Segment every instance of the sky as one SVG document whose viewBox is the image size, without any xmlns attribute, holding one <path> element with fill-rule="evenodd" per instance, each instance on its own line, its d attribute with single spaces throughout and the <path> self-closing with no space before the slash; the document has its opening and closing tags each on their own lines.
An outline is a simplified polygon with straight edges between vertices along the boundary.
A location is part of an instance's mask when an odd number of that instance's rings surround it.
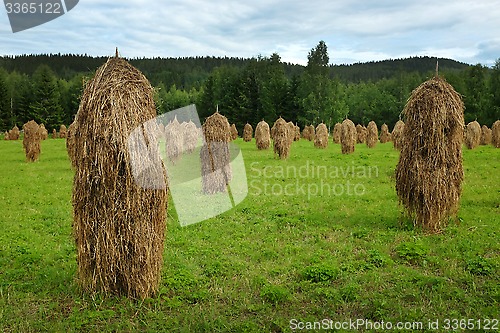
<svg viewBox="0 0 500 333">
<path fill-rule="evenodd" d="M 420 56 L 444 57 L 471 64 L 493 65 L 500 56 L 500 0 L 431 0 L 306 0 L 259 0 L 245 1 L 223 0 L 176 0 L 154 1 L 132 0 L 80 0 L 79 4 L 64 15 L 44 24 L 16 33 L 12 33 L 6 8 L 0 8 L 0 55 L 59 53 L 85 54 L 95 56 L 113 56 L 117 46 L 122 57 L 131 58 L 213 56 L 244 57 L 268 56 L 277 52 L 283 61 L 306 65 L 308 52 L 322 40 L 326 43 L 331 64 L 345 64 Z"/>
</svg>

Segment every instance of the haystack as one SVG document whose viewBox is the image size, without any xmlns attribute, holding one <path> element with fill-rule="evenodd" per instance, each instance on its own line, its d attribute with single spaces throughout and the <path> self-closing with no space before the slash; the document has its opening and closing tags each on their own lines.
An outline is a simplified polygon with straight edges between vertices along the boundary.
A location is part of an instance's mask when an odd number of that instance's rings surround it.
<svg viewBox="0 0 500 333">
<path fill-rule="evenodd" d="M 301 134 L 300 127 L 297 125 L 295 125 L 294 128 L 294 141 L 299 141 L 301 137 L 301 136 L 300 132 Z"/>
<path fill-rule="evenodd" d="M 380 141 L 382 143 L 386 143 L 391 141 L 391 134 L 389 131 L 388 127 L 385 123 L 381 126 Z"/>
<path fill-rule="evenodd" d="M 253 130 L 252 126 L 248 123 L 246 124 L 245 125 L 243 131 L 243 140 L 246 142 L 250 142 L 252 138 L 253 134 Z"/>
<path fill-rule="evenodd" d="M 52 138 L 55 139 L 57 138 L 57 130 L 54 128 L 52 132 Z"/>
<path fill-rule="evenodd" d="M 338 144 L 341 143 L 342 123 L 337 123 L 334 125 L 333 134 L 332 132 L 333 142 Z"/>
<path fill-rule="evenodd" d="M 41 132 L 39 125 L 33 120 L 31 120 L 23 125 L 24 134 L 23 141 L 23 147 L 25 151 L 26 159 L 27 162 L 33 162 L 38 160 L 40 153 L 41 149 L 40 147 L 40 143 L 42 139 Z"/>
<path fill-rule="evenodd" d="M 468 149 L 473 149 L 480 145 L 481 139 L 481 129 L 480 125 L 477 121 L 473 121 L 468 124 L 467 125 L 465 133 L 465 145 L 466 145 Z"/>
<path fill-rule="evenodd" d="M 197 127 L 195 123 L 194 124 L 191 120 L 188 122 L 183 122 L 181 125 L 183 129 L 183 142 L 184 150 L 188 153 L 193 153 L 198 143 L 199 136 L 199 132 Z"/>
<path fill-rule="evenodd" d="M 20 131 L 16 124 L 9 132 L 8 139 L 9 140 L 18 140 L 20 137 Z"/>
<path fill-rule="evenodd" d="M 393 147 L 396 149 L 401 149 L 403 142 L 403 133 L 405 125 L 403 121 L 399 119 L 396 123 L 392 132 Z"/>
<path fill-rule="evenodd" d="M 206 194 L 212 194 L 226 191 L 226 186 L 231 181 L 232 173 L 230 162 L 230 152 L 229 148 L 230 136 L 230 126 L 226 117 L 217 112 L 208 117 L 202 127 L 204 139 L 204 144 L 200 152 L 203 192 Z"/>
<path fill-rule="evenodd" d="M 500 148 L 500 120 L 498 120 L 494 122 L 491 129 L 492 131 L 492 145 L 497 148 Z"/>
<path fill-rule="evenodd" d="M 262 150 L 268 149 L 270 146 L 270 129 L 268 123 L 263 120 L 257 124 L 255 131 L 255 137 L 257 149 Z"/>
<path fill-rule="evenodd" d="M 4 136 L 4 140 L 9 140 L 9 132 L 7 131 L 5 131 Z"/>
<path fill-rule="evenodd" d="M 66 138 L 67 136 L 67 129 L 65 125 L 64 124 L 60 126 L 59 135 L 60 138 Z"/>
<path fill-rule="evenodd" d="M 462 146 L 464 121 L 463 114 L 464 106 L 460 96 L 444 79 L 436 77 L 423 83 L 413 91 L 403 111 L 405 122 L 403 133 L 403 143 L 398 164 L 396 168 L 396 189 L 400 202 L 405 208 L 408 215 L 413 218 L 415 224 L 431 232 L 438 232 L 446 222 L 447 218 L 457 212 L 461 191 L 461 186 L 463 178 L 462 155 Z"/>
<path fill-rule="evenodd" d="M 487 145 L 491 144 L 492 138 L 492 130 L 490 129 L 485 125 L 484 124 L 481 128 L 481 140 L 480 144 L 483 145 Z"/>
<path fill-rule="evenodd" d="M 307 125 L 306 127 L 305 125 L 302 136 L 306 139 L 310 141 L 313 141 L 315 136 L 315 129 L 313 125 Z"/>
<path fill-rule="evenodd" d="M 357 131 L 355 126 L 353 122 L 349 119 L 345 119 L 341 125 L 341 131 L 340 135 L 341 139 L 341 148 L 342 154 L 348 154 L 353 153 L 355 149 L 355 145 L 357 141 Z"/>
<path fill-rule="evenodd" d="M 328 129 L 324 123 L 320 123 L 316 128 L 316 132 L 314 142 L 314 146 L 318 148 L 323 148 L 323 149 L 328 147 Z"/>
<path fill-rule="evenodd" d="M 41 139 L 44 140 L 48 139 L 48 131 L 45 127 L 43 123 L 39 125 L 41 126 L 40 127 Z"/>
<path fill-rule="evenodd" d="M 356 124 L 357 138 L 357 143 L 366 143 L 367 129 L 363 126 L 359 124 L 357 126 Z"/>
<path fill-rule="evenodd" d="M 374 121 L 370 121 L 368 124 L 367 129 L 367 134 L 366 143 L 369 148 L 371 148 L 375 147 L 378 141 L 378 129 L 376 124 Z"/>
<path fill-rule="evenodd" d="M 78 282 L 86 292 L 125 295 L 129 297 L 142 299 L 153 296 L 158 290 L 163 260 L 167 198 L 165 171 L 157 147 L 156 137 L 143 125 L 157 115 L 153 97 L 153 88 L 141 72 L 117 56 L 110 59 L 96 71 L 95 75 L 85 86 L 74 124 L 74 157 L 77 161 L 73 186 L 73 230 L 76 243 L 78 268 Z M 149 154 L 129 150 L 129 138 L 132 133 L 138 133 L 136 145 L 148 150 Z M 134 165 L 144 167 L 138 175 Z M 61 125 L 61 134 L 66 132 Z M 133 131 L 138 128 L 143 130 Z"/>
<path fill-rule="evenodd" d="M 173 120 L 168 123 L 165 127 L 165 149 L 167 157 L 172 164 L 176 164 L 179 160 L 182 154 L 184 147 L 184 132 L 182 127 L 175 116 Z"/>
<path fill-rule="evenodd" d="M 236 140 L 238 137 L 238 132 L 236 127 L 234 123 L 233 123 L 230 128 L 231 138 L 232 141 Z"/>
<path fill-rule="evenodd" d="M 287 123 L 284 119 L 280 117 L 280 118 L 276 120 L 271 130 L 272 136 L 273 137 L 274 153 L 282 159 L 287 159 L 289 155 L 291 143 L 289 136 L 293 135 L 293 133 L 290 133 L 289 127 Z"/>
</svg>

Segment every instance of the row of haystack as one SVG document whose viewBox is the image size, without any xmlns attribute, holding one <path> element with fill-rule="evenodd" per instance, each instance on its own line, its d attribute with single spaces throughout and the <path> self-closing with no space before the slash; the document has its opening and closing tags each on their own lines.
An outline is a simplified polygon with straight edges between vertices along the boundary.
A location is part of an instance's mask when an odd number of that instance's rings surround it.
<svg viewBox="0 0 500 333">
<path fill-rule="evenodd" d="M 4 139 L 5 140 L 19 140 L 20 136 L 20 132 L 19 127 L 15 126 L 10 130 L 5 132 Z M 66 129 L 65 125 L 61 125 L 60 130 L 60 135 L 58 135 L 56 129 L 53 129 L 52 136 L 52 138 L 58 138 L 56 137 L 65 138 L 66 136 Z M 45 140 L 49 138 L 48 132 L 44 124 L 43 123 L 39 125 L 40 129 L 40 134 L 41 140 Z"/>
<path fill-rule="evenodd" d="M 4 139 L 5 140 L 19 140 L 20 136 L 20 131 L 16 124 L 11 130 L 5 132 Z"/>
<path fill-rule="evenodd" d="M 194 152 L 199 140 L 199 136 L 200 132 L 196 124 L 191 121 L 179 123 L 176 116 L 166 126 L 159 124 L 158 126 L 161 136 L 165 138 L 165 149 L 167 158 L 172 164 L 176 164 L 179 160 L 184 152 L 190 153 Z"/>
<path fill-rule="evenodd" d="M 493 123 L 493 124 L 491 129 L 484 125 L 481 127 L 477 121 L 473 121 L 468 124 L 465 129 L 464 138 L 465 144 L 468 149 L 473 149 L 480 145 L 487 145 L 491 144 L 498 149 L 500 146 L 500 121 L 498 120 Z"/>
<path fill-rule="evenodd" d="M 313 141 L 315 137 L 315 127 L 312 125 L 306 125 L 303 130 L 302 133 L 302 137 L 307 140 L 309 141 Z"/>
</svg>

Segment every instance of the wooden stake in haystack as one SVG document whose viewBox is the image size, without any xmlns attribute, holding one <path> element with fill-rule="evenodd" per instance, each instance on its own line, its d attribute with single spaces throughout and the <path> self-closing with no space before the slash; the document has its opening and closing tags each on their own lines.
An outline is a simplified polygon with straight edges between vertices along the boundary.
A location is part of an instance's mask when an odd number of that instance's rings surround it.
<svg viewBox="0 0 500 333">
<path fill-rule="evenodd" d="M 316 128 L 316 132 L 314 140 L 314 146 L 317 148 L 321 148 L 323 149 L 328 147 L 328 129 L 324 123 L 320 123 Z"/>
<path fill-rule="evenodd" d="M 378 129 L 376 124 L 374 121 L 370 121 L 368 124 L 367 129 L 367 134 L 366 143 L 369 148 L 374 148 L 376 145 L 378 141 Z"/>
<path fill-rule="evenodd" d="M 341 150 L 342 154 L 349 154 L 353 153 L 355 149 L 355 145 L 357 141 L 357 131 L 355 126 L 353 122 L 349 119 L 345 119 L 341 125 L 340 142 L 341 140 Z"/>
<path fill-rule="evenodd" d="M 246 123 L 243 130 L 243 140 L 246 142 L 250 142 L 252 139 L 253 134 L 253 130 L 252 126 L 248 123 Z"/>
<path fill-rule="evenodd" d="M 42 134 L 39 126 L 33 119 L 23 125 L 24 134 L 23 141 L 23 147 L 25 151 L 26 159 L 27 162 L 33 162 L 38 160 L 41 150 L 40 143 L 42 139 Z"/>
<path fill-rule="evenodd" d="M 398 164 L 396 168 L 396 189 L 400 202 L 404 207 L 408 215 L 413 218 L 415 224 L 421 226 L 428 231 L 439 232 L 448 217 L 456 213 L 461 193 L 461 186 L 463 178 L 462 153 L 464 118 L 463 114 L 464 106 L 460 96 L 444 79 L 437 76 L 421 84 L 413 91 L 403 111 L 405 119 L 405 125 L 403 133 L 403 143 Z"/>
<path fill-rule="evenodd" d="M 255 137 L 257 149 L 262 150 L 269 149 L 271 140 L 270 139 L 270 128 L 268 124 L 268 123 L 263 120 L 257 124 L 255 131 Z"/>
<path fill-rule="evenodd" d="M 287 123 L 284 119 L 280 117 L 280 118 L 276 120 L 271 130 L 271 135 L 273 139 L 274 153 L 282 159 L 287 159 L 289 155 L 290 149 L 291 144 L 293 140 L 290 140 L 290 136 L 293 136 L 293 131 L 291 134 L 289 127 Z"/>
<path fill-rule="evenodd" d="M 468 149 L 473 149 L 480 145 L 481 141 L 481 129 L 480 124 L 476 121 L 475 121 L 468 123 L 465 132 L 465 145 L 466 145 Z"/>
<path fill-rule="evenodd" d="M 73 147 L 69 155 L 74 160 L 75 172 L 72 201 L 74 218 L 73 231 L 76 242 L 79 284 L 86 292 L 124 295 L 141 299 L 154 295 L 158 290 L 163 260 L 167 198 L 166 175 L 159 154 L 140 154 L 133 152 L 134 164 L 147 166 L 146 172 L 157 182 L 156 186 L 145 189 L 134 175 L 128 141 L 131 134 L 137 128 L 142 128 L 139 135 L 148 149 L 157 149 L 156 137 L 147 132 L 144 124 L 156 116 L 156 110 L 153 98 L 153 88 L 142 73 L 121 58 L 113 57 L 98 69 L 93 78 L 86 84 L 70 136 Z"/>
<path fill-rule="evenodd" d="M 393 143 L 393 147 L 396 149 L 401 149 L 401 148 L 403 144 L 403 133 L 405 125 L 403 121 L 402 120 L 398 120 L 395 125 L 392 134 Z"/>
<path fill-rule="evenodd" d="M 202 186 L 204 194 L 212 194 L 220 192 L 225 192 L 228 185 L 232 178 L 232 172 L 230 162 L 230 152 L 229 148 L 230 136 L 230 126 L 226 117 L 222 115 L 217 112 L 207 118 L 202 127 L 205 142 L 200 152 L 202 179 Z"/>
</svg>

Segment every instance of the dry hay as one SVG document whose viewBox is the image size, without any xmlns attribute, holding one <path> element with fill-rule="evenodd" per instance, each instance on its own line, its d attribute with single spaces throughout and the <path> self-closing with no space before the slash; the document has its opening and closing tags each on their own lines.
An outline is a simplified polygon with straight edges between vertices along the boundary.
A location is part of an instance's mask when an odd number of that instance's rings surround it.
<svg viewBox="0 0 500 333">
<path fill-rule="evenodd" d="M 492 130 L 490 129 L 485 125 L 484 124 L 481 128 L 481 140 L 480 144 L 483 145 L 487 145 L 491 144 L 492 140 Z"/>
<path fill-rule="evenodd" d="M 299 141 L 301 137 L 301 133 L 300 128 L 298 125 L 295 125 L 294 128 L 294 141 Z"/>
<path fill-rule="evenodd" d="M 18 140 L 20 137 L 20 131 L 16 124 L 9 132 L 8 139 L 9 140 Z"/>
<path fill-rule="evenodd" d="M 372 148 L 376 146 L 378 139 L 378 129 L 376 124 L 374 121 L 370 121 L 368 124 L 367 129 L 367 134 L 366 143 L 369 148 Z"/>
<path fill-rule="evenodd" d="M 44 140 L 48 139 L 48 131 L 45 127 L 43 123 L 39 125 L 40 127 L 41 139 Z"/>
<path fill-rule="evenodd" d="M 475 121 L 468 123 L 465 132 L 465 145 L 466 145 L 468 149 L 473 149 L 480 145 L 481 139 L 481 129 L 480 124 L 476 121 Z"/>
<path fill-rule="evenodd" d="M 230 128 L 231 140 L 233 141 L 237 139 L 238 137 L 238 132 L 235 124 L 233 123 Z"/>
<path fill-rule="evenodd" d="M 338 144 L 341 143 L 341 138 L 342 124 L 340 123 L 336 123 L 334 126 L 333 132 L 332 134 L 333 140 L 333 142 Z"/>
<path fill-rule="evenodd" d="M 164 133 L 165 137 L 165 149 L 167 157 L 172 164 L 176 164 L 179 160 L 182 155 L 184 144 L 184 132 L 182 127 L 175 116 L 173 120 L 168 123 L 165 127 Z"/>
<path fill-rule="evenodd" d="M 206 194 L 212 194 L 226 191 L 226 186 L 231 181 L 232 175 L 230 160 L 230 152 L 229 148 L 230 136 L 230 126 L 226 117 L 217 112 L 208 117 L 202 127 L 204 138 L 204 144 L 200 152 L 203 192 Z"/>
<path fill-rule="evenodd" d="M 268 123 L 263 120 L 257 124 L 255 131 L 255 137 L 257 149 L 262 150 L 268 149 L 270 146 L 270 129 Z"/>
<path fill-rule="evenodd" d="M 7 131 L 5 131 L 4 136 L 4 140 L 9 140 L 9 132 Z"/>
<path fill-rule="evenodd" d="M 353 122 L 349 119 L 345 119 L 341 125 L 341 148 L 342 154 L 348 154 L 353 153 L 355 149 L 355 145 L 357 141 L 357 131 L 355 126 Z"/>
<path fill-rule="evenodd" d="M 193 153 L 198 143 L 199 133 L 198 129 L 195 123 L 194 124 L 191 120 L 188 122 L 183 122 L 181 125 L 183 129 L 183 144 L 184 150 L 188 153 Z"/>
<path fill-rule="evenodd" d="M 366 142 L 367 130 L 365 127 L 359 124 L 357 126 L 356 124 L 357 138 L 357 143 L 364 143 Z"/>
<path fill-rule="evenodd" d="M 24 136 L 23 139 L 23 147 L 25 151 L 26 159 L 27 162 L 33 162 L 38 160 L 40 153 L 41 149 L 40 147 L 40 143 L 42 139 L 41 132 L 39 125 L 33 120 L 31 120 L 23 125 Z"/>
<path fill-rule="evenodd" d="M 392 135 L 393 145 L 395 149 L 401 149 L 403 142 L 403 133 L 405 125 L 403 121 L 399 119 L 396 123 L 392 132 Z"/>
<path fill-rule="evenodd" d="M 271 130 L 272 135 L 273 139 L 274 153 L 282 159 L 287 159 L 289 155 L 291 143 L 292 142 L 289 137 L 293 135 L 293 132 L 290 132 L 290 129 L 287 123 L 284 119 L 280 117 L 280 118 L 276 120 Z"/>
<path fill-rule="evenodd" d="M 500 148 L 500 120 L 498 120 L 494 122 L 491 129 L 492 131 L 492 145 L 497 148 Z"/>
<path fill-rule="evenodd" d="M 403 143 L 398 164 L 396 168 L 396 189 L 400 202 L 405 208 L 408 215 L 413 218 L 415 224 L 431 232 L 439 232 L 449 216 L 455 214 L 458 208 L 463 177 L 462 154 L 463 129 L 464 125 L 463 111 L 464 107 L 460 95 L 442 78 L 436 77 L 423 83 L 413 91 L 403 111 L 405 122 L 403 133 Z"/>
<path fill-rule="evenodd" d="M 305 126 L 303 131 L 302 136 L 306 139 L 310 141 L 313 141 L 315 136 L 315 129 L 313 125 L 309 125 Z"/>
<path fill-rule="evenodd" d="M 54 128 L 52 132 L 52 138 L 55 139 L 58 137 L 57 132 L 58 131 Z"/>
<path fill-rule="evenodd" d="M 77 160 L 76 161 L 75 140 L 75 127 L 76 125 L 74 121 L 73 123 L 71 123 L 67 130 L 67 133 L 66 148 L 70 162 L 73 168 L 76 168 L 76 164 Z"/>
<path fill-rule="evenodd" d="M 320 123 L 316 128 L 316 132 L 314 142 L 314 146 L 318 148 L 323 148 L 323 149 L 328 147 L 328 129 L 324 123 Z"/>
<path fill-rule="evenodd" d="M 66 138 L 67 136 L 67 129 L 65 125 L 64 124 L 60 126 L 59 135 L 60 138 Z"/>
<path fill-rule="evenodd" d="M 142 299 L 153 296 L 158 291 L 163 259 L 167 197 L 167 191 L 165 186 L 166 176 L 158 150 L 157 139 L 149 130 L 147 122 L 157 116 L 153 96 L 153 89 L 144 75 L 123 59 L 116 57 L 110 59 L 96 71 L 95 76 L 85 85 L 78 112 L 75 118 L 73 139 L 76 164 L 72 199 L 74 220 L 73 229 L 77 250 L 78 282 L 85 291 L 93 293 L 115 294 Z M 137 142 L 131 143 L 151 152 L 129 150 L 129 136 L 137 133 Z M 138 175 L 134 165 L 144 167 Z"/>
<path fill-rule="evenodd" d="M 243 140 L 246 142 L 250 142 L 252 139 L 253 134 L 253 130 L 252 126 L 248 123 L 246 124 L 245 125 L 243 131 Z"/>
<path fill-rule="evenodd" d="M 391 134 L 388 129 L 388 127 L 385 123 L 381 126 L 380 141 L 382 143 L 386 143 L 391 141 Z"/>
</svg>

